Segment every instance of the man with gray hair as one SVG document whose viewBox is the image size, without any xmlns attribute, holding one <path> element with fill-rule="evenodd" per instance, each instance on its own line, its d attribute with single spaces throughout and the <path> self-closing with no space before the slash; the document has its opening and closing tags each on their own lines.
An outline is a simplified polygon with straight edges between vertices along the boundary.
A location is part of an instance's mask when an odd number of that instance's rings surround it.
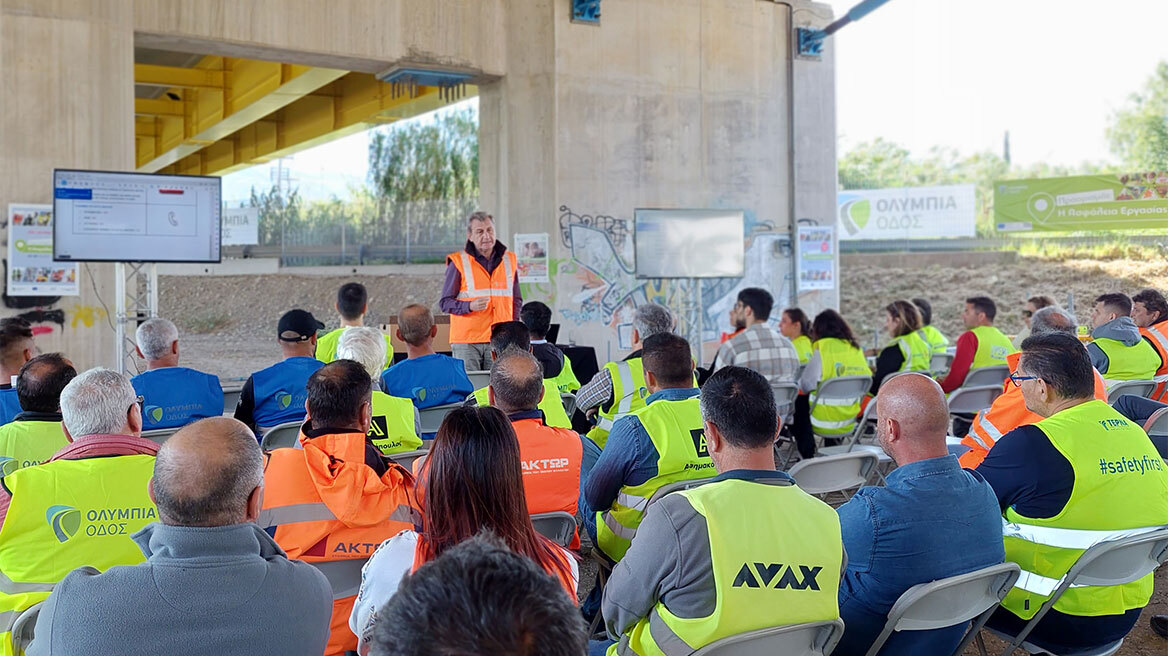
<svg viewBox="0 0 1168 656">
<path fill-rule="evenodd" d="M 325 575 L 308 563 L 289 560 L 272 538 L 256 525 L 262 503 L 264 459 L 249 427 L 234 419 L 220 417 L 201 420 L 180 430 L 159 449 L 148 488 L 159 519 L 130 536 L 147 560 L 132 567 L 117 567 L 104 572 L 83 566 L 62 579 L 42 607 L 28 655 L 61 656 L 101 653 L 156 655 L 181 644 L 183 653 L 214 655 L 252 651 L 309 656 L 322 654 L 328 637 L 333 592 Z"/>
<path fill-rule="evenodd" d="M 9 588 L 0 591 L 0 606 L 9 612 L 0 617 L 0 635 L 11 630 L 12 620 L 22 611 L 44 600 L 54 585 L 77 567 L 90 566 L 103 571 L 117 565 L 134 565 L 144 560 L 130 536 L 157 518 L 148 490 L 158 444 L 139 438 L 142 422 L 136 395 L 128 380 L 117 372 L 98 368 L 81 373 L 65 386 L 60 399 L 65 434 L 70 444 L 56 453 L 48 462 L 16 471 L 4 478 L 0 501 L 0 571 L 22 594 L 12 596 Z M 74 647 L 84 653 L 94 653 L 83 640 Z M 111 653 L 127 653 L 123 645 Z"/>
<path fill-rule="evenodd" d="M 650 303 L 638 307 L 634 313 L 631 352 L 624 360 L 608 363 L 585 385 L 577 391 L 577 409 L 596 419 L 596 426 L 588 433 L 588 437 L 603 449 L 614 421 L 619 417 L 645 406 L 644 396 L 641 392 L 646 386 L 641 356 L 643 342 L 654 335 L 673 332 L 676 322 L 671 312 L 660 304 Z"/>
<path fill-rule="evenodd" d="M 962 467 L 973 470 L 983 461 L 998 439 L 1015 428 L 1036 423 L 1043 418 L 1027 409 L 1019 387 L 1010 383 L 1008 379 L 1004 382 L 1004 392 L 996 398 L 991 407 L 978 413 L 974 418 L 968 433 L 961 441 L 961 446 L 950 446 L 950 452 L 958 455 Z M 1040 308 L 1031 316 L 1031 335 L 1041 335 L 1061 333 L 1073 336 L 1077 334 L 1077 322 L 1074 316 L 1059 306 L 1053 305 Z M 1095 370 L 1095 398 L 1106 401 L 1107 395 L 1101 375 Z M 1006 356 L 1011 375 L 1016 371 L 1021 352 Z"/>
<path fill-rule="evenodd" d="M 336 359 L 352 360 L 363 366 L 373 381 L 371 426 L 367 435 L 374 445 L 385 455 L 421 449 L 420 426 L 420 416 L 410 399 L 392 396 L 381 391 L 378 377 L 386 357 L 386 341 L 382 332 L 370 327 L 348 327 L 341 333 L 336 346 Z"/>
<path fill-rule="evenodd" d="M 201 418 L 223 415 L 223 391 L 218 377 L 179 365 L 178 329 L 169 319 L 155 317 L 140 324 L 136 332 L 137 354 L 147 361 L 147 371 L 132 377 L 131 382 L 136 392 L 144 398 L 143 417 L 145 430 L 180 427 Z"/>
</svg>

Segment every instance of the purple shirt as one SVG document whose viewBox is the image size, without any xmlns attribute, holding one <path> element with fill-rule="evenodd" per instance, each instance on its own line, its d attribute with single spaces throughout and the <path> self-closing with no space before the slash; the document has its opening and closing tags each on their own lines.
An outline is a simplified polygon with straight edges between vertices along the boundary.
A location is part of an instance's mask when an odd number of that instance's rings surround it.
<svg viewBox="0 0 1168 656">
<path fill-rule="evenodd" d="M 461 315 L 466 315 L 471 313 L 469 301 L 457 300 L 461 287 L 461 273 L 448 257 L 446 273 L 439 305 L 440 310 L 448 314 Z M 481 256 L 473 244 L 468 240 L 464 250 L 470 255 L 490 274 L 502 263 L 502 259 L 507 249 L 503 242 L 497 241 L 494 249 L 489 260 Z M 518 317 L 523 303 L 518 276 L 518 270 L 514 274 L 513 289 L 513 319 Z"/>
</svg>

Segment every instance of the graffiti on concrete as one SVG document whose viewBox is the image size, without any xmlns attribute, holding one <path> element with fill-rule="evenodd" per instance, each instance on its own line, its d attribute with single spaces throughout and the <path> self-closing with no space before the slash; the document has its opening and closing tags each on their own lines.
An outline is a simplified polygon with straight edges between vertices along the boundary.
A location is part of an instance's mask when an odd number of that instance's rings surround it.
<svg viewBox="0 0 1168 656">
<path fill-rule="evenodd" d="M 72 307 L 73 315 L 71 322 L 71 327 L 76 329 L 79 322 L 87 328 L 91 328 L 99 321 L 107 317 L 107 313 L 105 309 L 99 306 L 82 305 L 74 303 Z"/>
<path fill-rule="evenodd" d="M 570 247 L 572 243 L 572 226 L 586 226 L 597 229 L 607 235 L 617 251 L 623 251 L 627 246 L 631 247 L 631 239 L 633 230 L 629 220 L 598 213 L 594 215 L 584 214 L 577 214 L 565 205 L 559 207 L 560 212 L 559 223 L 561 236 L 564 246 Z"/>
</svg>

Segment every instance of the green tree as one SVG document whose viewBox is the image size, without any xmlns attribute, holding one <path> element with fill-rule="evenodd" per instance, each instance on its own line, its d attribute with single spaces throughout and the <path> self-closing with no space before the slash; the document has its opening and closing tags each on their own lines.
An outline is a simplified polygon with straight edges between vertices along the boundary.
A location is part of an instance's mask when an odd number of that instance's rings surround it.
<svg viewBox="0 0 1168 656">
<path fill-rule="evenodd" d="M 276 245 L 281 244 L 284 236 L 290 231 L 294 231 L 302 226 L 302 211 L 303 203 L 296 188 L 285 194 L 278 186 L 272 186 L 268 191 L 259 191 L 252 187 L 249 206 L 259 208 L 258 227 L 260 245 Z"/>
<path fill-rule="evenodd" d="M 1161 61 L 1150 78 L 1146 81 L 1143 89 L 1131 95 L 1124 106 L 1112 116 L 1112 123 L 1107 132 L 1113 153 L 1125 167 L 1141 170 L 1160 170 L 1168 167 L 1168 61 Z"/>
</svg>

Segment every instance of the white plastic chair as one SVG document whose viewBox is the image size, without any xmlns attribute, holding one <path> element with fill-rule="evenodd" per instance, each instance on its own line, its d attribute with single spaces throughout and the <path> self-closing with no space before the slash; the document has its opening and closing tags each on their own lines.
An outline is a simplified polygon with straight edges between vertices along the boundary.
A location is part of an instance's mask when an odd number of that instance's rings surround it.
<svg viewBox="0 0 1168 656">
<path fill-rule="evenodd" d="M 1084 552 L 1066 574 L 1052 595 L 1016 636 L 1010 636 L 991 629 L 986 629 L 1009 643 L 1001 656 L 1007 656 L 1019 648 L 1028 653 L 1056 654 L 1026 641 L 1027 637 L 1065 592 L 1072 586 L 1114 586 L 1133 582 L 1149 574 L 1168 559 L 1168 526 L 1140 534 L 1097 544 Z M 1123 643 L 1122 639 L 1089 651 L 1076 651 L 1074 656 L 1107 656 L 1117 653 Z M 983 640 L 978 635 L 978 644 L 981 655 L 986 653 Z"/>
<path fill-rule="evenodd" d="M 876 656 L 894 632 L 940 629 L 975 621 L 952 655 L 959 656 L 974 638 L 1018 578 L 1021 569 L 1016 563 L 1007 562 L 963 574 L 916 585 L 905 591 L 890 609 L 884 628 L 867 651 L 867 656 Z"/>
<path fill-rule="evenodd" d="M 930 359 L 930 372 L 934 375 L 942 375 L 948 372 L 954 358 L 953 354 L 945 353 L 934 353 Z"/>
<path fill-rule="evenodd" d="M 829 379 L 821 384 L 815 394 L 815 398 L 809 407 L 813 413 L 815 406 L 822 405 L 849 406 L 859 404 L 867 394 L 871 386 L 872 380 L 871 376 L 843 376 Z M 815 433 L 813 427 L 813 434 L 817 437 L 826 437 L 837 438 L 841 435 L 826 435 Z"/>
<path fill-rule="evenodd" d="M 1002 387 L 1006 379 L 1010 374 L 1010 370 L 1008 366 L 1003 365 L 999 366 L 992 366 L 975 369 L 970 370 L 962 384 L 962 387 L 973 387 L 989 385 L 995 385 Z"/>
<path fill-rule="evenodd" d="M 154 429 L 141 432 L 141 437 L 152 441 L 160 445 L 164 443 L 172 436 L 179 431 L 182 427 L 171 427 L 173 428 Z"/>
<path fill-rule="evenodd" d="M 846 498 L 850 496 L 847 491 L 864 485 L 879 462 L 878 455 L 865 449 L 850 452 L 812 458 L 800 461 L 791 467 L 788 473 L 800 488 L 811 495 L 824 495 L 834 492 L 841 492 Z"/>
<path fill-rule="evenodd" d="M 423 409 L 419 409 L 419 422 L 421 434 L 432 434 L 437 432 L 447 414 L 451 411 L 463 405 L 463 403 L 454 403 L 441 405 Z"/>
<path fill-rule="evenodd" d="M 530 515 L 533 526 L 538 533 L 559 545 L 566 548 L 570 545 L 576 532 L 577 526 L 575 518 L 572 514 L 562 511 L 539 513 Z"/>
<path fill-rule="evenodd" d="M 835 620 L 762 629 L 721 639 L 693 652 L 693 656 L 774 656 L 780 654 L 784 656 L 825 656 L 831 653 L 843 635 L 844 625 L 842 620 Z"/>
<path fill-rule="evenodd" d="M 263 435 L 261 441 L 261 448 L 265 451 L 269 451 L 280 448 L 295 448 L 298 442 L 299 434 L 303 422 L 296 421 L 280 424 L 268 429 Z"/>
<path fill-rule="evenodd" d="M 1130 394 L 1146 398 L 1150 397 L 1157 385 L 1156 381 L 1147 379 L 1140 379 L 1136 380 L 1126 380 L 1116 381 L 1107 389 L 1107 400 L 1108 404 L 1113 404 L 1122 394 Z"/>
<path fill-rule="evenodd" d="M 770 384 L 779 417 L 791 414 L 794 408 L 794 404 L 799 392 L 799 388 L 797 384 L 793 382 L 773 382 Z"/>
<path fill-rule="evenodd" d="M 488 386 L 490 381 L 490 370 L 484 370 L 482 371 L 466 371 L 467 375 L 474 389 L 477 390 Z"/>
<path fill-rule="evenodd" d="M 950 417 L 949 434 L 953 434 L 953 420 L 959 418 L 960 415 L 974 415 L 990 407 L 996 398 L 1003 393 L 1003 384 L 988 385 L 973 386 L 963 385 L 952 392 L 947 399 Z"/>
</svg>

